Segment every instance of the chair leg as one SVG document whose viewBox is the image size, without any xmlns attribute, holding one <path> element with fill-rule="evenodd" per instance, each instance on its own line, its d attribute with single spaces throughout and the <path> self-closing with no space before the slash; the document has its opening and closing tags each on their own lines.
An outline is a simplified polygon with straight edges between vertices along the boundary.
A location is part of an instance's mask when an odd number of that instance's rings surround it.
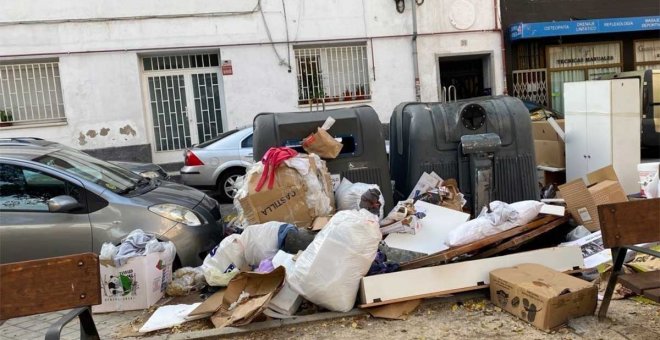
<svg viewBox="0 0 660 340">
<path fill-rule="evenodd" d="M 622 247 L 618 248 L 613 248 L 611 249 L 613 257 L 613 266 L 603 299 L 598 315 L 601 320 L 605 318 L 617 281 L 618 276 L 621 272 L 627 250 L 626 248 Z"/>
<path fill-rule="evenodd" d="M 48 328 L 45 338 L 47 340 L 59 340 L 61 332 L 65 325 L 77 317 L 80 319 L 81 340 L 99 340 L 100 338 L 93 320 L 90 307 L 83 307 L 81 308 L 77 308 L 69 312 Z"/>
</svg>

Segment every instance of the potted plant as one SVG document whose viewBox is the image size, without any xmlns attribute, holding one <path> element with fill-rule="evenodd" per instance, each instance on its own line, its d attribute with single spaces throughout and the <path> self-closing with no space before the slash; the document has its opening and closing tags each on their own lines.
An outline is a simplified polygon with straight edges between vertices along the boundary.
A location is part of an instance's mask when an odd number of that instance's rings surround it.
<svg viewBox="0 0 660 340">
<path fill-rule="evenodd" d="M 348 101 L 353 99 L 353 93 L 347 88 L 344 93 L 343 95 L 343 99 L 344 101 Z"/>
<path fill-rule="evenodd" d="M 367 97 L 364 86 L 362 85 L 360 85 L 356 91 L 356 100 L 363 100 L 367 99 Z"/>
<path fill-rule="evenodd" d="M 0 127 L 2 127 L 11 126 L 13 121 L 13 117 L 10 110 L 0 110 Z"/>
</svg>

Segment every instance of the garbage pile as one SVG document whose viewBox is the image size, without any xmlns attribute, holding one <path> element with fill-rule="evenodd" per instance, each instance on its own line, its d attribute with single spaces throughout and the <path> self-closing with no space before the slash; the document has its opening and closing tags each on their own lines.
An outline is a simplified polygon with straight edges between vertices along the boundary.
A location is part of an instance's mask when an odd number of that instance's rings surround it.
<svg viewBox="0 0 660 340">
<path fill-rule="evenodd" d="M 166 291 L 169 296 L 185 295 L 209 285 L 217 292 L 195 305 L 164 306 L 172 311 L 157 312 L 139 331 L 148 332 L 177 325 L 187 321 L 208 317 L 215 327 L 241 326 L 263 318 L 288 318 L 296 316 L 303 304 L 313 304 L 320 310 L 347 312 L 356 307 L 364 308 L 374 315 L 382 315 L 383 306 L 408 312 L 415 307 L 420 299 L 489 287 L 493 303 L 541 329 L 550 330 L 572 318 L 594 313 L 599 288 L 595 284 L 562 273 L 596 268 L 612 260 L 608 250 L 603 248 L 599 233 L 582 212 L 593 212 L 592 207 L 576 207 L 572 196 L 594 197 L 591 191 L 576 192 L 560 188 L 567 207 L 535 201 L 509 202 L 493 201 L 482 207 L 474 219 L 465 210 L 466 201 L 454 179 L 445 180 L 433 172 L 422 175 L 410 196 L 385 214 L 383 194 L 377 184 L 353 183 L 344 177 L 334 192 L 325 161 L 315 154 L 301 154 L 290 148 L 273 148 L 249 170 L 240 183 L 234 205 L 239 212 L 230 229 L 235 232 L 227 236 L 207 256 L 200 267 L 177 269 Z M 550 246 L 525 249 L 526 245 L 548 238 L 553 233 L 561 236 Z M 564 309 L 557 301 L 563 299 L 578 307 Z M 639 258 L 638 263 L 650 267 L 658 265 Z M 539 280 L 546 282 L 545 288 L 531 283 Z M 603 280 L 600 270 L 591 280 Z M 567 209 L 574 218 L 570 229 Z M 521 297 L 538 296 L 536 300 Z"/>
</svg>

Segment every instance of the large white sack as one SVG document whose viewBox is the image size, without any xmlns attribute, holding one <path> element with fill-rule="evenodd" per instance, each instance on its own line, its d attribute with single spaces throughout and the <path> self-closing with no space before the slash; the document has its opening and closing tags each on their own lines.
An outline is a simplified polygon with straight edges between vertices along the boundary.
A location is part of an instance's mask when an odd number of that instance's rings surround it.
<svg viewBox="0 0 660 340">
<path fill-rule="evenodd" d="M 517 225 L 522 225 L 526 224 L 530 222 L 536 218 L 540 212 L 544 204 L 543 202 L 532 200 L 525 201 L 521 201 L 512 203 L 509 205 L 518 212 L 518 216 L 514 223 Z"/>
<path fill-rule="evenodd" d="M 219 245 L 214 248 L 206 257 L 201 267 L 204 274 L 205 279 L 210 286 L 226 286 L 231 279 L 239 273 L 239 269 L 246 266 L 246 262 L 244 254 L 244 247 L 240 240 L 241 234 L 233 234 L 224 238 Z"/>
<path fill-rule="evenodd" d="M 258 266 L 262 260 L 272 257 L 278 252 L 278 234 L 280 226 L 287 223 L 271 221 L 263 224 L 247 226 L 241 234 L 241 242 L 244 247 L 244 254 L 247 264 L 251 266 Z"/>
<path fill-rule="evenodd" d="M 347 210 L 336 213 L 296 261 L 295 268 L 287 279 L 292 289 L 311 302 L 333 311 L 346 312 L 353 308 L 359 287 L 360 279 L 366 275 L 374 259 L 382 235 L 379 229 L 378 217 L 365 210 Z"/>
<path fill-rule="evenodd" d="M 343 178 L 335 193 L 336 202 L 337 206 L 337 210 L 358 210 L 366 207 L 360 207 L 362 195 L 371 189 L 375 189 L 379 191 L 378 201 L 380 202 L 380 208 L 377 216 L 382 219 L 384 215 L 384 198 L 378 185 L 374 184 L 358 183 L 353 183 L 348 180 L 349 179 Z"/>
</svg>

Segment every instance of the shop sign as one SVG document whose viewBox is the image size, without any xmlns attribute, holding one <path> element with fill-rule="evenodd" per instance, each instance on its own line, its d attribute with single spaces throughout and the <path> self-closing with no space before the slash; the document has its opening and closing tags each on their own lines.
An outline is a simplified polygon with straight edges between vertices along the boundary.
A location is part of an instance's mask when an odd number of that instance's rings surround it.
<svg viewBox="0 0 660 340">
<path fill-rule="evenodd" d="M 509 32 L 511 40 L 561 36 L 571 35 L 594 34 L 657 30 L 660 29 L 660 16 L 646 16 L 643 17 L 609 18 L 599 19 L 545 22 L 531 23 L 519 23 L 511 26 Z"/>
<path fill-rule="evenodd" d="M 568 45 L 552 46 L 548 48 L 548 52 L 549 68 L 553 69 L 575 67 L 586 67 L 613 64 L 619 64 L 621 61 L 621 46 L 618 41 L 613 43 L 578 45 Z"/>
<path fill-rule="evenodd" d="M 634 41 L 635 59 L 635 63 L 644 62 L 660 62 L 660 39 L 654 40 Z"/>
</svg>

